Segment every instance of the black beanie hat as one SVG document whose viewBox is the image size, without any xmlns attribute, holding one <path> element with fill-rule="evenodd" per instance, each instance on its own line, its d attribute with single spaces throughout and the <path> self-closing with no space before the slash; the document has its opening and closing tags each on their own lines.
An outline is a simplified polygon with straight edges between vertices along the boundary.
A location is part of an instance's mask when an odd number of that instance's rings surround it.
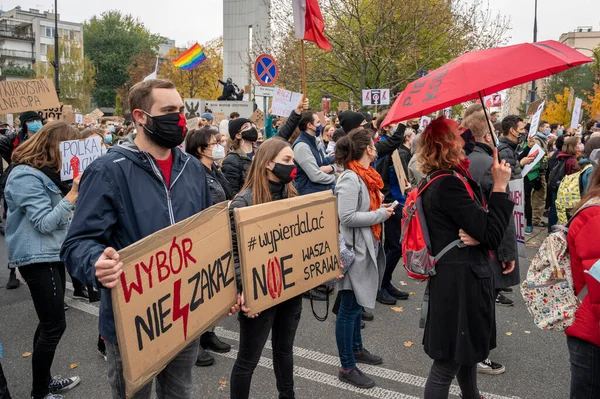
<svg viewBox="0 0 600 399">
<path fill-rule="evenodd" d="M 229 121 L 228 128 L 229 133 L 232 140 L 234 140 L 236 135 L 239 133 L 243 125 L 247 123 L 252 123 L 249 119 L 241 118 L 236 118 L 238 119 L 231 120 Z"/>
<path fill-rule="evenodd" d="M 40 113 L 33 111 L 27 111 L 20 114 L 19 118 L 21 122 L 21 126 L 24 126 L 26 122 L 33 120 L 42 120 L 43 122 L 43 118 L 38 114 Z"/>
<path fill-rule="evenodd" d="M 352 130 L 359 127 L 364 120 L 365 122 L 365 117 L 360 113 L 352 111 L 344 111 L 339 116 L 339 120 L 340 124 L 345 132 L 348 133 Z"/>
</svg>

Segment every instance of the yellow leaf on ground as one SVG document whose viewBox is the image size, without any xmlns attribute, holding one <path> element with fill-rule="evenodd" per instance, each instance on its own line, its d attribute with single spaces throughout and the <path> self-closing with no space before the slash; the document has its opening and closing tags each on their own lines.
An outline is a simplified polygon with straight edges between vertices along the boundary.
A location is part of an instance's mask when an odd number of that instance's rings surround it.
<svg viewBox="0 0 600 399">
<path fill-rule="evenodd" d="M 219 381 L 219 386 L 218 390 L 224 390 L 226 388 L 227 384 L 227 380 L 226 380 L 223 378 L 222 377 Z"/>
<path fill-rule="evenodd" d="M 70 365 L 70 369 L 74 369 L 78 367 L 78 363 L 73 363 Z"/>
<path fill-rule="evenodd" d="M 393 310 L 395 312 L 403 312 L 403 308 L 401 307 L 392 307 L 391 310 Z"/>
<path fill-rule="evenodd" d="M 423 309 L 419 307 L 415 309 L 418 311 L 421 311 Z"/>
<path fill-rule="evenodd" d="M 511 336 L 512 334 L 512 332 L 506 332 L 507 337 L 508 336 Z"/>
<path fill-rule="evenodd" d="M 409 292 L 409 295 L 415 295 L 415 292 Z"/>
<path fill-rule="evenodd" d="M 407 347 L 412 347 L 414 344 L 414 342 L 410 341 L 406 341 L 408 342 L 404 342 L 404 346 Z"/>
<path fill-rule="evenodd" d="M 24 358 L 27 358 L 31 356 L 33 354 L 30 352 L 26 352 L 22 354 L 23 359 Z"/>
<path fill-rule="evenodd" d="M 406 282 L 402 281 L 400 281 L 400 285 L 403 286 L 407 286 L 408 284 Z"/>
<path fill-rule="evenodd" d="M 525 330 L 527 331 L 523 331 L 527 334 L 530 334 L 532 332 Z"/>
</svg>

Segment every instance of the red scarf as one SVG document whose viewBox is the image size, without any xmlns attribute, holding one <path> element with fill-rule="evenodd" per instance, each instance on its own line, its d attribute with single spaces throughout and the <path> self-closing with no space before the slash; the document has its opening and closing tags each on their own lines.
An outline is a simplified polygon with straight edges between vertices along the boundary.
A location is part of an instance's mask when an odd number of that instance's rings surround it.
<svg viewBox="0 0 600 399">
<path fill-rule="evenodd" d="M 347 166 L 347 168 L 355 172 L 363 181 L 368 188 L 370 200 L 370 211 L 375 211 L 381 207 L 382 199 L 380 190 L 385 186 L 382 179 L 378 172 L 370 166 L 368 169 L 363 166 L 356 160 L 351 162 Z M 379 243 L 381 240 L 381 235 L 382 231 L 381 224 L 376 224 L 370 227 Z"/>
</svg>

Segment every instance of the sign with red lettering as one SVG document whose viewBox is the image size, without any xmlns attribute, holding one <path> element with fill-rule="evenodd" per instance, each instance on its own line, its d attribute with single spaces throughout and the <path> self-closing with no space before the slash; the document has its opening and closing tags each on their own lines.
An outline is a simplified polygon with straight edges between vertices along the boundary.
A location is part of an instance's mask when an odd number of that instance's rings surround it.
<svg viewBox="0 0 600 399">
<path fill-rule="evenodd" d="M 515 204 L 513 212 L 515 228 L 519 254 L 520 257 L 526 257 L 525 238 L 525 232 L 524 197 L 524 183 L 523 179 L 509 181 L 510 198 Z"/>
<path fill-rule="evenodd" d="M 118 341 L 123 364 L 123 370 L 128 398 L 153 379 L 177 354 L 225 315 L 236 301 L 237 297 L 229 214 L 226 203 L 222 203 L 143 239 L 119 252 L 120 258 L 124 266 L 119 284 L 111 291 Z"/>
<path fill-rule="evenodd" d="M 340 275 L 339 243 L 338 238 L 338 221 L 335 195 L 328 191 L 233 210 L 234 212 L 238 241 L 238 250 L 240 261 L 245 302 L 252 314 L 258 313 L 305 292 Z"/>
</svg>

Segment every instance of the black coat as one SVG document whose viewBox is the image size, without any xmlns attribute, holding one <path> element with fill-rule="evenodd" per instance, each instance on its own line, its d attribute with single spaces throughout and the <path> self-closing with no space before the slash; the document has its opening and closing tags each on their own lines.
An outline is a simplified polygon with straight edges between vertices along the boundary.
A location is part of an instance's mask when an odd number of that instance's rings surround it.
<svg viewBox="0 0 600 399">
<path fill-rule="evenodd" d="M 228 181 L 234 195 L 239 193 L 244 184 L 252 161 L 242 150 L 235 151 L 231 150 L 227 155 L 222 164 L 221 170 Z"/>
<path fill-rule="evenodd" d="M 456 177 L 448 176 L 437 180 L 423 193 L 423 209 L 429 230 L 432 246 L 432 256 L 438 253 L 449 243 L 459 238 L 458 233 L 461 228 L 482 244 L 478 246 L 461 248 L 455 247 L 442 257 L 436 266 L 437 274 L 430 279 L 430 292 L 429 307 L 423 342 L 425 351 L 433 360 L 452 360 L 463 365 L 473 365 L 487 358 L 490 350 L 496 346 L 495 312 L 495 299 L 489 250 L 497 248 L 501 242 L 511 217 L 514 204 L 506 193 L 491 193 L 488 212 L 482 206 L 480 188 L 474 180 L 467 180 L 476 195 L 477 201 L 471 198 L 463 182 Z"/>
<path fill-rule="evenodd" d="M 493 250 L 492 268 L 494 279 L 494 285 L 496 289 L 514 286 L 520 283 L 519 260 L 514 217 L 511 217 L 507 228 L 501 243 L 497 250 Z M 469 170 L 474 180 L 480 185 L 485 202 L 489 202 L 493 187 L 493 177 L 491 172 L 491 168 L 493 163 L 493 150 L 490 146 L 480 143 L 476 143 L 475 148 L 469 156 L 470 164 Z M 502 262 L 507 262 L 515 260 L 515 269 L 508 275 L 503 274 Z"/>
<path fill-rule="evenodd" d="M 385 195 L 384 203 L 392 203 L 394 200 L 390 192 L 390 181 L 389 177 L 390 173 L 390 169 L 393 165 L 392 157 L 391 156 L 394 151 L 401 148 L 404 141 L 404 133 L 406 129 L 406 125 L 399 124 L 394 133 L 390 136 L 380 139 L 375 145 L 379 158 L 376 163 L 376 169 L 382 178 L 384 185 L 381 191 Z M 408 169 L 406 167 L 405 172 L 407 173 Z"/>
<path fill-rule="evenodd" d="M 503 136 L 499 138 L 498 151 L 498 156 L 500 161 L 505 160 L 511 167 L 511 180 L 522 179 L 521 172 L 522 168 L 520 164 L 520 159 L 518 155 L 518 144 L 511 141 L 508 137 Z"/>
<path fill-rule="evenodd" d="M 233 192 L 229 183 L 224 175 L 218 168 L 214 163 L 212 168 L 208 168 L 204 165 L 206 173 L 207 182 L 210 190 L 213 204 L 217 204 L 221 202 L 233 199 Z"/>
</svg>

